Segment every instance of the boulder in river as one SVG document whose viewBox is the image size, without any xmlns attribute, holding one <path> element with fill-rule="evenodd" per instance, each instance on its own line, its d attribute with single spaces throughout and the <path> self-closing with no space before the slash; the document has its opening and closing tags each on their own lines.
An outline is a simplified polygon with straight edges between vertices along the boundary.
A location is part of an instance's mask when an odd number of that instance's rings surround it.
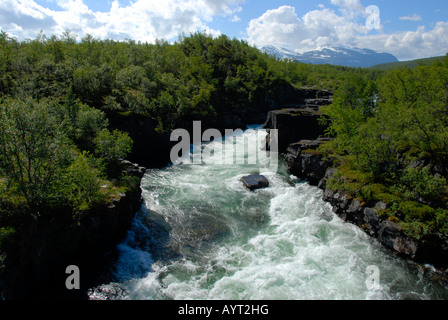
<svg viewBox="0 0 448 320">
<path fill-rule="evenodd" d="M 261 175 L 250 175 L 242 178 L 241 180 L 246 188 L 247 188 L 252 191 L 258 189 L 265 188 L 269 186 L 269 182 L 267 178 L 265 176 Z"/>
</svg>

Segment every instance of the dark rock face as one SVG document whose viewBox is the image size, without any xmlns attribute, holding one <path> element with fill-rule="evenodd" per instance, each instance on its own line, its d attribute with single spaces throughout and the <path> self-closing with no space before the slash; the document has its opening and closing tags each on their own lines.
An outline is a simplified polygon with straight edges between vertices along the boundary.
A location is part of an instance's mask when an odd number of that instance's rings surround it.
<svg viewBox="0 0 448 320">
<path fill-rule="evenodd" d="M 128 156 L 129 160 L 145 167 L 151 168 L 162 167 L 166 165 L 170 162 L 170 152 L 175 143 L 170 141 L 170 135 L 158 133 L 156 130 L 158 123 L 156 119 L 151 118 L 144 116 L 135 114 L 125 115 L 115 114 L 108 115 L 111 129 L 117 129 L 124 132 L 128 132 L 134 143 L 131 154 Z"/>
<path fill-rule="evenodd" d="M 290 144 L 298 141 L 297 138 L 304 139 L 315 139 L 324 134 L 324 128 L 320 126 L 318 120 L 322 116 L 319 112 L 309 108 L 306 109 L 287 109 L 271 111 L 268 114 L 267 120 L 264 126 L 268 133 L 268 142 L 270 137 L 269 135 L 271 129 L 278 129 L 278 153 L 285 153 Z M 266 149 L 270 149 L 269 144 Z"/>
<path fill-rule="evenodd" d="M 332 99 L 332 93 L 327 91 L 310 88 L 304 88 L 298 89 L 293 87 L 289 85 L 284 85 L 276 90 L 269 98 L 270 104 L 269 110 L 278 110 L 284 108 L 301 108 L 301 109 L 309 107 L 310 108 L 315 109 L 322 105 L 327 105 L 331 103 Z"/>
<path fill-rule="evenodd" d="M 4 269 L 0 270 L 0 295 L 9 300 L 30 299 L 86 299 L 86 292 L 99 277 L 109 271 L 108 262 L 113 258 L 115 247 L 125 236 L 131 225 L 136 213 L 141 209 L 142 201 L 140 187 L 123 194 L 118 194 L 111 204 L 93 208 L 82 214 L 78 221 L 74 219 L 72 211 L 59 211 L 40 217 L 37 221 L 32 218 L 24 226 L 14 244 L 8 251 Z M 79 267 L 81 275 L 81 290 L 66 290 L 65 281 L 68 276 L 65 271 L 69 265 L 75 265 Z M 141 179 L 147 169 L 124 160 L 122 169 L 130 175 Z"/>
<path fill-rule="evenodd" d="M 342 192 L 336 192 L 329 189 L 324 190 L 323 200 L 332 204 L 334 212 L 345 221 L 352 223 L 362 228 L 368 234 L 376 238 L 386 247 L 408 258 L 412 259 L 416 258 L 419 247 L 418 243 L 404 234 L 397 223 L 383 219 L 379 216 L 376 208 L 380 208 L 381 204 L 375 205 L 375 208 L 369 207 L 366 204 L 359 201 Z"/>
<path fill-rule="evenodd" d="M 288 152 L 286 156 L 287 161 L 290 172 L 300 178 L 308 181 L 311 185 L 315 185 L 324 190 L 323 196 L 323 200 L 331 204 L 335 213 L 346 222 L 352 223 L 358 226 L 371 236 L 376 238 L 380 243 L 394 252 L 405 258 L 423 265 L 430 264 L 434 266 L 443 277 L 448 277 L 448 243 L 440 239 L 433 237 L 428 237 L 421 239 L 414 239 L 406 235 L 398 224 L 379 215 L 379 209 L 383 210 L 387 208 L 386 204 L 382 202 L 366 204 L 341 191 L 334 191 L 326 187 L 327 180 L 332 177 L 336 170 L 329 165 L 319 153 L 313 153 L 309 151 L 305 152 L 301 149 L 304 145 L 304 141 L 288 146 Z"/>
<path fill-rule="evenodd" d="M 329 140 L 325 138 L 314 140 L 303 140 L 297 143 L 290 144 L 286 151 L 285 158 L 290 173 L 303 180 L 307 180 L 314 185 L 318 185 L 324 176 L 329 165 L 323 158 L 323 156 L 316 150 L 320 145 Z"/>
<path fill-rule="evenodd" d="M 318 145 L 326 141 L 324 138 L 312 141 L 302 141 L 289 145 L 285 157 L 290 173 L 301 179 L 307 180 L 312 185 L 317 186 L 324 191 L 323 196 L 323 200 L 331 204 L 335 213 L 346 222 L 352 223 L 358 226 L 371 236 L 376 238 L 381 244 L 400 255 L 412 261 L 422 264 L 432 264 L 440 273 L 444 277 L 448 277 L 448 244 L 442 240 L 434 237 L 429 237 L 421 239 L 414 239 L 406 235 L 398 224 L 380 216 L 378 211 L 388 208 L 384 202 L 372 203 L 367 204 L 351 197 L 351 196 L 341 191 L 334 191 L 326 187 L 327 180 L 331 178 L 337 170 L 323 159 L 322 155 L 317 152 L 313 152 Z"/>
<path fill-rule="evenodd" d="M 421 239 L 414 239 L 407 236 L 399 225 L 382 217 L 378 213 L 378 209 L 386 209 L 386 203 L 380 202 L 372 205 L 368 205 L 350 197 L 350 196 L 339 191 L 334 191 L 327 188 L 324 191 L 323 200 L 329 202 L 333 207 L 333 211 L 345 221 L 352 223 L 362 228 L 365 232 L 379 240 L 381 244 L 397 253 L 403 257 L 421 264 L 431 264 L 447 277 L 448 259 L 448 244 L 443 240 L 433 237 L 428 237 Z"/>
<path fill-rule="evenodd" d="M 269 182 L 267 178 L 265 176 L 259 175 L 251 175 L 249 176 L 243 177 L 241 180 L 246 188 L 247 188 L 252 191 L 258 189 L 265 188 L 269 186 Z"/>
<path fill-rule="evenodd" d="M 283 109 L 269 111 L 263 127 L 267 130 L 266 149 L 270 151 L 270 132 L 273 128 L 278 130 L 278 153 L 286 153 L 289 145 L 300 140 L 315 140 L 324 135 L 326 127 L 320 124 L 319 119 L 323 116 L 319 109 L 323 106 L 331 104 L 332 100 L 331 93 L 324 91 L 319 91 L 311 89 L 302 89 L 302 95 L 297 97 L 292 92 L 284 93 L 287 97 L 277 98 L 283 102 Z M 288 100 L 292 97 L 296 97 L 295 101 Z"/>
</svg>

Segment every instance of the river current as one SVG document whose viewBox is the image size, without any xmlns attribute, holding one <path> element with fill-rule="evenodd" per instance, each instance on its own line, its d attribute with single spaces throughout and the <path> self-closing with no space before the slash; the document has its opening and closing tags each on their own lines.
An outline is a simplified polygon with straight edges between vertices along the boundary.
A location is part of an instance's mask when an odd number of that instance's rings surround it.
<svg viewBox="0 0 448 320">
<path fill-rule="evenodd" d="M 334 214 L 330 205 L 322 201 L 322 191 L 286 173 L 285 164 L 280 160 L 278 170 L 267 170 L 263 165 L 238 162 L 232 152 L 227 152 L 229 146 L 239 150 L 255 145 L 261 156 L 260 144 L 266 135 L 264 130 L 252 127 L 242 133 L 206 144 L 195 146 L 196 150 L 208 150 L 202 154 L 203 163 L 195 166 L 188 157 L 167 168 L 148 170 L 141 183 L 144 205 L 137 215 L 125 241 L 118 246 L 119 256 L 113 268 L 114 281 L 88 290 L 90 299 L 149 300 L 356 300 L 448 299 L 448 289 L 426 277 L 421 269 L 397 257 L 357 227 L 342 220 Z M 245 188 L 240 180 L 243 176 L 254 173 L 264 174 L 271 184 L 268 188 L 252 191 Z M 233 157 L 225 164 L 209 160 Z M 246 161 L 249 157 L 246 151 L 241 155 Z"/>
</svg>

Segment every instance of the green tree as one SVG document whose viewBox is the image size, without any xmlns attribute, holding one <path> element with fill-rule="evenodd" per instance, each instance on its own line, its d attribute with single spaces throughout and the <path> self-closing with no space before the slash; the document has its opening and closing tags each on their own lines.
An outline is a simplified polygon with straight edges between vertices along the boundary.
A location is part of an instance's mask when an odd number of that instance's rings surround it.
<svg viewBox="0 0 448 320">
<path fill-rule="evenodd" d="M 404 171 L 400 178 L 400 180 L 396 187 L 406 198 L 423 202 L 430 202 L 435 200 L 439 200 L 446 194 L 447 180 L 441 176 L 432 174 L 429 167 L 417 168 L 408 167 Z"/>
<path fill-rule="evenodd" d="M 407 68 L 391 71 L 384 76 L 379 83 L 380 88 L 381 106 L 379 117 L 385 128 L 385 134 L 391 138 L 399 150 L 415 157 L 431 157 L 441 162 L 448 161 L 448 129 L 448 69 L 436 64 L 428 66 L 420 66 L 412 70 Z"/>
<path fill-rule="evenodd" d="M 104 160 L 106 165 L 110 171 L 114 170 L 119 164 L 120 160 L 122 160 L 131 152 L 133 143 L 132 139 L 129 137 L 128 133 L 122 132 L 118 130 L 111 132 L 106 129 L 102 129 L 97 135 L 94 140 L 95 146 L 95 155 Z"/>
<path fill-rule="evenodd" d="M 67 164 L 69 160 L 70 145 L 59 120 L 51 110 L 51 105 L 46 102 L 37 102 L 32 100 L 20 101 L 8 99 L 0 103 L 0 161 L 2 173 L 8 177 L 9 186 L 17 188 L 30 208 L 37 212 L 49 202 L 51 186 L 58 178 L 56 174 L 59 168 Z"/>
<path fill-rule="evenodd" d="M 68 204 L 75 214 L 85 211 L 91 208 L 95 205 L 101 203 L 105 200 L 104 196 L 101 192 L 101 184 L 104 179 L 102 172 L 95 164 L 94 160 L 86 151 L 75 156 L 71 164 L 59 171 L 59 178 L 52 190 L 54 197 L 58 200 L 57 205 L 66 205 Z"/>
<path fill-rule="evenodd" d="M 76 120 L 75 133 L 75 138 L 78 143 L 84 149 L 93 150 L 93 140 L 96 135 L 102 130 L 106 129 L 109 124 L 109 122 L 104 112 L 100 110 L 90 107 L 87 105 L 79 103 L 79 110 L 77 114 Z"/>
<path fill-rule="evenodd" d="M 9 37 L 7 33 L 0 31 L 0 95 L 7 92 L 10 85 L 10 81 L 12 80 L 12 76 L 9 72 L 10 68 L 11 60 L 13 56 L 13 50 L 12 46 L 13 40 Z"/>
<path fill-rule="evenodd" d="M 394 169 L 392 165 L 396 160 L 394 150 L 391 142 L 382 135 L 381 127 L 376 118 L 370 118 L 365 121 L 366 122 L 360 123 L 352 138 L 350 140 L 350 145 L 346 146 L 349 153 L 355 157 L 356 161 L 356 168 L 365 172 L 372 173 L 376 180 L 382 181 L 384 174 L 390 175 Z"/>
<path fill-rule="evenodd" d="M 101 96 L 101 83 L 98 74 L 98 67 L 92 66 L 81 66 L 74 71 L 73 76 L 73 88 L 75 92 L 84 102 L 92 104 L 98 103 L 99 99 Z"/>
</svg>

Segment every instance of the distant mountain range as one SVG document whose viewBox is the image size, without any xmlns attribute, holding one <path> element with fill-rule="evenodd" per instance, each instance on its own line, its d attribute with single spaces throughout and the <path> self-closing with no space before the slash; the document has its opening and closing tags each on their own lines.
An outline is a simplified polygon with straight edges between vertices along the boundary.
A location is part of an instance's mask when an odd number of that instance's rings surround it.
<svg viewBox="0 0 448 320">
<path fill-rule="evenodd" d="M 284 47 L 271 46 L 263 46 L 260 50 L 283 59 L 291 59 L 302 63 L 321 64 L 328 64 L 352 67 L 357 67 L 368 68 L 375 65 L 394 62 L 398 62 L 397 58 L 391 54 L 387 53 L 379 53 L 369 49 L 337 47 L 330 47 L 319 50 L 310 51 L 302 54 L 292 51 Z"/>
</svg>

